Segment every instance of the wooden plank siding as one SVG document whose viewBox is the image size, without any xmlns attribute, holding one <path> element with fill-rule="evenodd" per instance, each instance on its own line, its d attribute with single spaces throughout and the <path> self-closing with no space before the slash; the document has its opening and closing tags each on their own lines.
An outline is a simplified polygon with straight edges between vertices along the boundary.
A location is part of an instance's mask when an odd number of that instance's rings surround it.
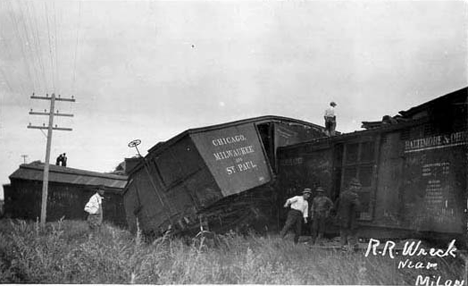
<svg viewBox="0 0 468 286">
<path fill-rule="evenodd" d="M 420 233 L 424 232 L 465 234 L 467 223 L 464 212 L 468 207 L 467 186 L 468 136 L 467 123 L 468 89 L 465 88 L 400 113 L 407 116 L 393 124 L 379 124 L 373 122 L 372 129 L 321 139 L 282 148 L 278 151 L 279 175 L 283 199 L 294 194 L 291 190 L 297 194 L 305 187 L 323 186 L 327 191 L 329 197 L 335 200 L 344 189 L 351 178 L 358 177 L 363 187 L 358 194 L 363 205 L 360 218 L 362 225 L 370 228 L 403 230 L 407 233 Z"/>
</svg>

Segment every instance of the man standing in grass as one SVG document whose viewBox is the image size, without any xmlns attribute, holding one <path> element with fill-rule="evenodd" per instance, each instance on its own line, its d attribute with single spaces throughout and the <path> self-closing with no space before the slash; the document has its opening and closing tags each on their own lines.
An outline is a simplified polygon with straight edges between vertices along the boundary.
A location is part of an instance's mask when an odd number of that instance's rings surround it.
<svg viewBox="0 0 468 286">
<path fill-rule="evenodd" d="M 103 220 L 102 199 L 103 201 L 104 190 L 103 186 L 99 186 L 101 187 L 98 187 L 97 191 L 90 199 L 86 205 L 84 210 L 89 213 L 87 220 L 88 221 L 89 227 L 92 233 L 91 234 L 99 230 L 100 230 L 101 225 Z"/>
<path fill-rule="evenodd" d="M 353 178 L 350 182 L 347 190 L 342 193 L 339 198 L 337 202 L 337 208 L 338 219 L 340 227 L 340 243 L 342 250 L 346 250 L 346 245 L 349 245 L 350 250 L 352 247 L 356 250 L 358 246 L 357 241 L 357 235 L 358 225 L 357 221 L 360 209 L 359 197 L 357 193 L 361 188 L 361 185 L 358 179 Z"/>
<path fill-rule="evenodd" d="M 291 207 L 288 213 L 285 225 L 280 233 L 280 237 L 284 238 L 290 228 L 294 227 L 295 233 L 294 239 L 294 243 L 297 244 L 302 230 L 302 219 L 307 224 L 308 212 L 308 208 L 309 208 L 307 200 L 311 194 L 311 189 L 305 188 L 302 196 L 295 196 L 287 200 L 284 206 L 286 208 L 290 206 Z"/>
<path fill-rule="evenodd" d="M 313 200 L 311 206 L 310 215 L 311 213 L 312 225 L 311 229 L 312 237 L 312 243 L 314 244 L 319 243 L 322 238 L 325 231 L 325 227 L 326 221 L 329 216 L 330 212 L 333 207 L 333 202 L 325 195 L 325 191 L 321 186 L 316 189 L 317 194 Z"/>
</svg>

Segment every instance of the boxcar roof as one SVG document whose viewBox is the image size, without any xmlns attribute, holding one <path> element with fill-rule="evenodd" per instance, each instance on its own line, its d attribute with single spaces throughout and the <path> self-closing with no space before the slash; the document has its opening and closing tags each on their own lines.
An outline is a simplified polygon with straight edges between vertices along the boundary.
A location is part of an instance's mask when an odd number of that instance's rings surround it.
<svg viewBox="0 0 468 286">
<path fill-rule="evenodd" d="M 103 173 L 77 169 L 53 165 L 49 165 L 49 182 L 55 182 L 79 185 L 97 186 L 101 185 L 110 188 L 123 189 L 127 182 L 128 177 L 120 175 Z M 9 176 L 10 179 L 17 179 L 39 181 L 43 181 L 43 174 L 44 164 L 39 162 L 34 162 L 29 164 L 22 164 L 14 173 Z"/>
<path fill-rule="evenodd" d="M 219 124 L 204 127 L 196 128 L 189 129 L 173 137 L 167 141 L 163 142 L 159 142 L 147 151 L 148 153 L 159 154 L 163 152 L 169 148 L 183 138 L 188 135 L 210 131 L 250 123 L 274 122 L 278 122 L 287 123 L 293 125 L 300 125 L 308 127 L 312 129 L 323 131 L 326 129 L 322 126 L 301 120 L 285 117 L 272 115 L 267 115 L 240 120 Z M 129 173 L 130 176 L 137 171 L 142 167 L 143 161 L 134 167 Z"/>
<path fill-rule="evenodd" d="M 450 102 L 463 101 L 466 103 L 466 101 L 468 97 L 468 87 L 464 87 L 464 88 L 457 90 L 434 99 L 417 106 L 413 107 L 408 110 L 398 112 L 401 114 L 405 117 L 410 117 L 415 114 L 421 111 L 432 107 L 433 106 L 442 104 L 446 104 L 446 102 Z"/>
<path fill-rule="evenodd" d="M 366 130 L 358 130 L 353 132 L 340 134 L 335 136 L 325 137 L 314 139 L 304 142 L 298 143 L 293 145 L 280 147 L 280 149 L 294 149 L 300 146 L 305 146 L 314 143 L 337 142 L 351 140 L 356 137 L 362 137 L 368 135 L 372 135 L 378 133 L 384 133 L 391 132 L 424 123 L 430 120 L 427 118 L 418 119 L 403 121 L 397 123 L 380 125 L 379 127 Z"/>
<path fill-rule="evenodd" d="M 193 134 L 205 132 L 235 126 L 244 124 L 249 123 L 274 122 L 276 121 L 285 123 L 301 125 L 307 126 L 314 129 L 320 130 L 324 130 L 324 127 L 319 125 L 304 121 L 286 117 L 270 115 L 265 115 L 267 116 L 263 116 L 234 121 L 220 124 L 197 128 L 189 129 L 179 134 L 165 142 L 160 142 L 148 150 L 148 153 L 155 151 L 160 152 L 168 148 L 175 143 L 185 136 L 189 134 Z"/>
<path fill-rule="evenodd" d="M 399 114 L 395 116 L 389 118 L 390 121 L 398 122 L 411 120 L 417 118 L 419 113 L 430 111 L 435 107 L 447 106 L 452 104 L 456 105 L 461 104 L 468 104 L 468 87 L 463 88 L 436 98 L 422 104 L 413 107 L 405 111 L 399 111 Z M 368 129 L 381 128 L 384 124 L 384 118 L 379 121 L 362 121 L 362 127 Z"/>
</svg>

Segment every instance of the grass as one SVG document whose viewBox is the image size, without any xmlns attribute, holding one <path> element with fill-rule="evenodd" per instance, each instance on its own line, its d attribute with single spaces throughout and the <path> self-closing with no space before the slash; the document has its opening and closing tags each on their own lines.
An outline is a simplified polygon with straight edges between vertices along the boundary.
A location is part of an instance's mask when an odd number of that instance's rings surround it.
<svg viewBox="0 0 468 286">
<path fill-rule="evenodd" d="M 365 257 L 362 252 L 343 254 L 337 251 L 311 248 L 304 244 L 294 245 L 291 240 L 283 241 L 277 236 L 261 236 L 251 235 L 244 237 L 232 232 L 206 240 L 181 238 L 160 238 L 150 243 L 144 243 L 139 236 L 134 237 L 126 231 L 110 225 L 104 225 L 100 233 L 89 239 L 87 224 L 83 221 L 64 221 L 47 224 L 46 229 L 41 230 L 37 223 L 20 221 L 0 220 L 0 283 L 76 283 L 99 284 L 103 283 L 124 284 L 133 283 L 144 284 L 336 284 L 414 285 L 417 274 L 433 275 L 433 272 L 410 269 L 397 269 L 397 259 L 379 256 Z M 449 279 L 463 280 L 464 264 L 461 259 L 447 259 L 442 261 L 439 257 L 437 274 Z"/>
</svg>

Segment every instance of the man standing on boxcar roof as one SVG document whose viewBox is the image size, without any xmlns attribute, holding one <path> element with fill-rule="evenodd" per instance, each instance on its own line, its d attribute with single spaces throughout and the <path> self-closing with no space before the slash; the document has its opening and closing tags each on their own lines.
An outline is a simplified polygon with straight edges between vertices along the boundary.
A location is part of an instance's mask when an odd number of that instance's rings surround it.
<svg viewBox="0 0 468 286">
<path fill-rule="evenodd" d="M 66 167 L 67 165 L 67 160 L 66 153 L 63 153 L 62 160 L 62 166 Z"/>
<path fill-rule="evenodd" d="M 63 156 L 61 153 L 56 159 L 56 164 L 58 167 L 61 163 L 63 158 Z"/>
<path fill-rule="evenodd" d="M 290 228 L 294 227 L 295 234 L 294 239 L 294 243 L 297 244 L 302 230 L 302 219 L 307 224 L 308 212 L 308 208 L 309 208 L 307 199 L 311 196 L 311 188 L 305 188 L 302 196 L 295 196 L 288 199 L 284 205 L 285 208 L 290 207 L 286 221 L 285 225 L 281 231 L 280 234 L 281 237 L 284 238 Z"/>
<path fill-rule="evenodd" d="M 87 219 L 89 227 L 91 231 L 90 237 L 92 237 L 93 233 L 100 230 L 100 228 L 103 220 L 102 199 L 103 201 L 104 190 L 103 186 L 99 186 L 97 189 L 96 193 L 92 196 L 86 205 L 84 210 L 89 213 L 89 214 Z"/>
<path fill-rule="evenodd" d="M 328 107 L 325 111 L 324 117 L 325 121 L 325 131 L 328 136 L 333 136 L 335 135 L 336 121 L 335 106 L 337 105 L 334 101 L 330 102 L 330 107 Z"/>
<path fill-rule="evenodd" d="M 326 221 L 329 216 L 330 212 L 333 207 L 333 202 L 325 195 L 325 191 L 322 187 L 318 187 L 316 190 L 317 193 L 313 200 L 311 204 L 310 217 L 312 221 L 311 233 L 312 235 L 312 243 L 314 244 L 319 243 L 322 238 L 325 231 Z"/>
<path fill-rule="evenodd" d="M 348 245 L 349 249 L 353 248 L 356 250 L 358 246 L 357 241 L 357 237 L 358 225 L 357 221 L 359 214 L 360 208 L 360 204 L 359 197 L 357 193 L 361 188 L 361 185 L 358 179 L 354 178 L 350 181 L 348 188 L 341 194 L 336 204 L 338 219 L 340 227 L 340 243 L 342 250 L 346 250 L 346 246 Z"/>
</svg>

